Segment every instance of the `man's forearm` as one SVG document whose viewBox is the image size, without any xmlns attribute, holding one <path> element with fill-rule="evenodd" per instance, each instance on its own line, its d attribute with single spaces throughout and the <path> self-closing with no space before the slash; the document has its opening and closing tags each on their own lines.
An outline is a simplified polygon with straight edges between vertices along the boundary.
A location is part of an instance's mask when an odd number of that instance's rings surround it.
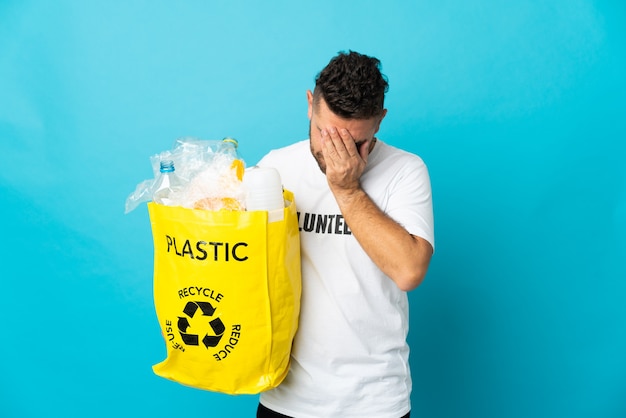
<svg viewBox="0 0 626 418">
<path fill-rule="evenodd" d="M 404 291 L 409 291 L 417 287 L 425 277 L 433 251 L 432 246 L 424 239 L 411 235 L 400 225 L 383 212 L 378 207 L 362 189 L 334 191 L 335 196 L 345 220 L 358 242 L 374 263 Z"/>
</svg>

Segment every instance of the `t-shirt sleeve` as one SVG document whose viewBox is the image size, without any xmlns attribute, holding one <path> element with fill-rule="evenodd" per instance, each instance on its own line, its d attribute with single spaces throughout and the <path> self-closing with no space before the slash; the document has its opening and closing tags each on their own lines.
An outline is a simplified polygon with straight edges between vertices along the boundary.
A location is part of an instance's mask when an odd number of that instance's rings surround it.
<svg viewBox="0 0 626 418">
<path fill-rule="evenodd" d="M 400 224 L 411 234 L 427 240 L 435 249 L 434 230 L 434 221 L 431 186 L 429 172 L 423 161 L 419 158 L 410 158 L 397 173 L 396 181 L 391 185 L 392 189 L 389 194 L 389 200 L 386 212 L 390 217 Z"/>
<path fill-rule="evenodd" d="M 268 165 L 268 161 L 271 161 L 271 155 L 273 152 L 274 151 L 270 151 L 269 153 L 265 155 L 257 162 L 256 166 L 263 167 L 267 167 Z"/>
<path fill-rule="evenodd" d="M 280 154 L 278 150 L 271 150 L 265 155 L 260 159 L 256 165 L 260 167 L 270 167 L 277 168 L 285 164 L 284 155 L 282 159 L 279 155 Z"/>
</svg>

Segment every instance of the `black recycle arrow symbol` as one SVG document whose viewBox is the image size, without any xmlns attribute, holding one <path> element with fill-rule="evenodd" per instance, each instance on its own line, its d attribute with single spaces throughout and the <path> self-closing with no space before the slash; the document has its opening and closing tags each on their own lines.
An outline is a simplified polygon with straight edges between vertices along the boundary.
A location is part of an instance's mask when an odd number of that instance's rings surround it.
<svg viewBox="0 0 626 418">
<path fill-rule="evenodd" d="M 225 331 L 225 327 L 220 318 L 216 318 L 208 322 L 215 334 L 212 336 L 207 333 L 202 341 L 206 348 L 217 346 Z M 199 301 L 197 302 L 190 301 L 186 305 L 183 311 L 189 318 L 193 318 L 199 308 L 202 312 L 202 316 L 212 316 L 216 309 L 208 302 Z M 179 332 L 183 341 L 187 345 L 199 345 L 199 336 L 195 334 L 188 334 L 187 330 L 190 326 L 187 317 L 179 317 L 178 324 Z"/>
</svg>

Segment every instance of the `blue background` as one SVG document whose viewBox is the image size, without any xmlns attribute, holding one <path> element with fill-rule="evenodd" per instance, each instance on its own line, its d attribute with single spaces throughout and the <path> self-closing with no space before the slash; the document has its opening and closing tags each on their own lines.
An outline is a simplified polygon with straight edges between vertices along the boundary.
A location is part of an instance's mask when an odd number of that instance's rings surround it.
<svg viewBox="0 0 626 418">
<path fill-rule="evenodd" d="M 425 283 L 410 294 L 414 416 L 423 417 L 626 417 L 626 409 L 626 134 L 626 7 L 624 1 L 557 0 L 505 2 L 490 0 L 316 2 L 170 1 L 113 1 L 109 2 L 2 0 L 0 4 L 0 281 L 0 417 L 253 416 L 258 397 L 216 394 L 186 387 L 155 376 L 150 367 L 164 358 L 165 349 L 152 304 L 152 239 L 145 205 L 124 216 L 124 201 L 138 183 L 152 175 L 149 156 L 171 147 L 177 137 L 194 136 L 206 139 L 238 138 L 244 159 L 252 166 L 266 151 L 307 137 L 305 90 L 313 87 L 314 76 L 338 51 L 350 49 L 379 57 L 389 78 L 388 113 L 379 136 L 383 140 L 421 155 L 429 165 L 434 192 L 437 250 Z"/>
</svg>

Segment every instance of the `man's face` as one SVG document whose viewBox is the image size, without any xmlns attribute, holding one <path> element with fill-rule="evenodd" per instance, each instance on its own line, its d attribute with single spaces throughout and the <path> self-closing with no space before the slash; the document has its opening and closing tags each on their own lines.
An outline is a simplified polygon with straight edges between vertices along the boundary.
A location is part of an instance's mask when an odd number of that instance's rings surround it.
<svg viewBox="0 0 626 418">
<path fill-rule="evenodd" d="M 326 173 L 326 164 L 323 156 L 321 142 L 321 131 L 324 129 L 328 130 L 333 127 L 338 130 L 343 129 L 347 129 L 355 141 L 356 147 L 360 150 L 361 146 L 368 146 L 370 152 L 373 147 L 374 137 L 378 131 L 382 120 L 386 112 L 386 109 L 382 116 L 365 119 L 345 119 L 338 116 L 331 111 L 321 96 L 316 106 L 313 103 L 313 94 L 309 89 L 307 93 L 309 125 L 309 135 L 311 152 L 318 164 L 322 172 Z"/>
</svg>

